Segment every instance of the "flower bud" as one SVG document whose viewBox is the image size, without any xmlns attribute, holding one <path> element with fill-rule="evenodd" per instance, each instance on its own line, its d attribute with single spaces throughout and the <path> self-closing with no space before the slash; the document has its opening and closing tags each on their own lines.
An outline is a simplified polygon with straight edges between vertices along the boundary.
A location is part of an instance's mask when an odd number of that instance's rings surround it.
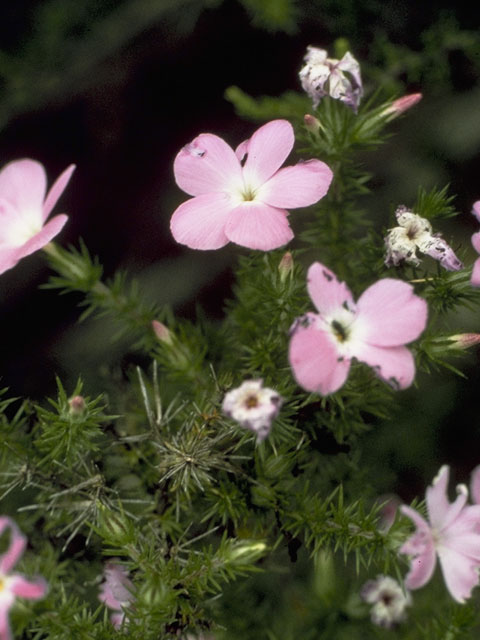
<svg viewBox="0 0 480 640">
<path fill-rule="evenodd" d="M 453 335 L 448 338 L 450 343 L 448 348 L 453 349 L 464 350 L 470 347 L 480 343 L 480 333 L 465 333 L 463 334 L 457 334 Z"/>
<path fill-rule="evenodd" d="M 242 541 L 234 548 L 229 551 L 228 556 L 228 560 L 236 564 L 246 564 L 254 562 L 264 554 L 267 548 L 266 542 L 260 541 Z"/>
<path fill-rule="evenodd" d="M 81 416 L 85 412 L 86 406 L 84 397 L 80 395 L 73 396 L 68 402 L 70 414 L 76 416 Z"/>
<path fill-rule="evenodd" d="M 307 130 L 311 133 L 315 135 L 317 135 L 321 127 L 320 121 L 315 117 L 310 114 L 305 114 L 304 119 L 304 123 Z"/>
<path fill-rule="evenodd" d="M 169 330 L 164 324 L 156 320 L 152 320 L 152 328 L 156 336 L 160 341 L 165 343 L 172 346 L 173 342 L 171 333 Z"/>
<path fill-rule="evenodd" d="M 278 269 L 280 273 L 280 279 L 283 284 L 288 277 L 292 274 L 294 266 L 293 256 L 288 250 L 283 256 L 278 266 Z"/>
<path fill-rule="evenodd" d="M 415 93 L 411 94 L 408 94 L 400 98 L 395 100 L 391 105 L 386 108 L 383 113 L 385 115 L 392 115 L 393 117 L 397 117 L 418 103 L 423 97 L 421 93 Z"/>
</svg>

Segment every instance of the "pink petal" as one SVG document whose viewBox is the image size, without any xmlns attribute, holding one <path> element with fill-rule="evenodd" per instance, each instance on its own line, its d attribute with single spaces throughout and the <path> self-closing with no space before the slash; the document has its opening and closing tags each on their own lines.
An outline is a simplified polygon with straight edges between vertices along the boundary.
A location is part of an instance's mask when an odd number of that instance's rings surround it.
<svg viewBox="0 0 480 640">
<path fill-rule="evenodd" d="M 6 603 L 0 609 L 0 640 L 14 640 L 12 635 L 8 617 L 8 610 L 10 607 L 9 605 L 7 608 Z"/>
<path fill-rule="evenodd" d="M 438 553 L 443 574 L 446 585 L 451 595 L 457 602 L 462 603 L 470 597 L 472 589 L 478 584 L 479 579 L 478 574 L 479 562 L 472 559 L 462 553 L 461 545 L 459 543 L 458 548 L 451 548 L 441 545 L 438 549 Z"/>
<path fill-rule="evenodd" d="M 0 535 L 6 528 L 10 528 L 10 544 L 6 552 L 0 556 L 0 573 L 4 574 L 8 574 L 23 553 L 26 545 L 27 540 L 22 534 L 13 520 L 5 516 L 0 517 Z"/>
<path fill-rule="evenodd" d="M 472 213 L 477 219 L 478 220 L 480 221 L 480 200 L 478 201 L 477 201 L 473 204 Z"/>
<path fill-rule="evenodd" d="M 296 380 L 300 386 L 308 391 L 316 392 L 325 395 L 335 392 L 343 385 L 349 373 L 350 359 L 339 359 L 339 355 L 330 337 L 324 332 L 312 326 L 303 328 L 300 324 L 294 331 L 289 348 L 289 360 Z M 316 314 L 309 314 L 310 318 Z"/>
<path fill-rule="evenodd" d="M 375 371 L 376 375 L 396 389 L 404 389 L 410 386 L 413 381 L 415 374 L 415 364 L 414 359 L 411 353 L 407 348 L 402 346 L 394 347 L 379 347 L 365 343 L 358 342 L 352 345 L 351 352 L 356 358 L 372 367 Z"/>
<path fill-rule="evenodd" d="M 480 258 L 478 258 L 475 262 L 473 268 L 471 277 L 470 282 L 472 286 L 476 287 L 480 287 Z"/>
<path fill-rule="evenodd" d="M 267 251 L 283 246 L 291 240 L 294 236 L 287 219 L 288 212 L 259 202 L 250 201 L 243 203 L 230 212 L 225 228 L 225 233 L 229 240 L 241 246 Z"/>
<path fill-rule="evenodd" d="M 16 596 L 33 600 L 37 600 L 44 597 L 48 590 L 48 586 L 46 582 L 43 578 L 38 578 L 34 581 L 29 581 L 22 576 L 17 574 L 17 575 L 11 577 L 13 578 L 10 588 L 11 590 Z"/>
<path fill-rule="evenodd" d="M 480 506 L 480 465 L 473 470 L 471 474 L 470 487 L 471 496 L 474 503 Z"/>
<path fill-rule="evenodd" d="M 436 562 L 436 556 L 432 534 L 430 528 L 424 519 L 412 508 L 403 505 L 399 508 L 403 513 L 413 521 L 418 530 L 404 543 L 400 549 L 400 553 L 407 554 L 412 556 L 410 570 L 405 579 L 405 586 L 409 589 L 416 589 L 422 587 L 429 581 L 433 574 Z"/>
<path fill-rule="evenodd" d="M 292 208 L 308 206 L 318 202 L 327 192 L 333 176 L 332 172 L 326 164 L 318 160 L 311 160 L 292 166 L 283 168 L 276 172 L 261 188 L 257 194 L 258 198 L 269 205 L 288 209 Z"/>
<path fill-rule="evenodd" d="M 339 281 L 334 273 L 320 263 L 316 262 L 310 266 L 307 276 L 307 286 L 310 297 L 320 314 L 327 316 L 336 311 L 343 306 L 351 310 L 355 310 L 355 306 L 351 292 L 345 283 Z"/>
<path fill-rule="evenodd" d="M 293 147 L 294 141 L 294 134 L 292 125 L 287 120 L 274 120 L 260 127 L 253 135 L 248 142 L 248 155 L 243 169 L 243 173 L 246 183 L 254 188 L 263 185 L 281 166 L 286 159 Z"/>
<path fill-rule="evenodd" d="M 187 200 L 176 209 L 172 216 L 170 223 L 170 229 L 175 240 L 194 249 L 206 250 L 211 249 L 217 249 L 224 246 L 229 242 L 225 232 L 225 226 L 229 215 L 232 210 L 231 198 L 226 193 L 210 193 Z"/>
<path fill-rule="evenodd" d="M 478 253 L 480 253 L 480 232 L 477 232 L 472 235 L 471 240 L 473 246 L 477 252 Z"/>
<path fill-rule="evenodd" d="M 232 148 L 221 138 L 212 134 L 200 134 L 192 142 L 181 149 L 174 160 L 174 173 L 177 184 L 184 191 L 190 195 L 196 196 L 211 193 L 235 190 L 240 192 L 243 188 L 242 168 Z"/>
<path fill-rule="evenodd" d="M 433 527 L 440 529 L 444 522 L 451 505 L 447 496 L 449 477 L 449 466 L 443 465 L 433 480 L 432 485 L 427 488 L 426 493 L 426 503 L 430 521 Z"/>
<path fill-rule="evenodd" d="M 65 189 L 76 167 L 72 164 L 63 171 L 52 186 L 49 191 L 43 206 L 43 221 L 45 221 L 63 192 Z"/>
<path fill-rule="evenodd" d="M 376 282 L 363 293 L 357 302 L 358 316 L 364 324 L 365 333 L 363 335 L 364 340 L 373 345 L 391 347 L 403 345 L 416 339 L 425 328 L 428 310 L 426 302 L 414 294 L 412 285 L 399 280 L 386 278 Z"/>
<path fill-rule="evenodd" d="M 0 172 L 0 198 L 5 199 L 19 211 L 28 211 L 31 217 L 37 217 L 41 219 L 42 207 L 45 195 L 46 187 L 46 176 L 44 168 L 39 162 L 29 159 L 24 159 L 8 163 Z"/>
<path fill-rule="evenodd" d="M 248 153 L 249 139 L 248 139 L 239 144 L 235 150 L 235 154 L 240 163 L 241 162 L 242 162 L 247 154 Z"/>
<path fill-rule="evenodd" d="M 444 538 L 448 539 L 453 536 L 458 538 L 465 535 L 470 536 L 473 532 L 475 535 L 480 534 L 480 505 L 468 505 L 463 507 L 463 508 L 454 521 L 450 523 L 447 531 L 442 532 Z"/>
</svg>

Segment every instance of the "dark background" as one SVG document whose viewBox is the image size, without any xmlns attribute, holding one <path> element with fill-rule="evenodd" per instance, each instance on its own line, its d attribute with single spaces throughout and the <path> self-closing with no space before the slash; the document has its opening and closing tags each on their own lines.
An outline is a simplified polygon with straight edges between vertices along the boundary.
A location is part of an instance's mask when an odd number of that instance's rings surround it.
<svg viewBox="0 0 480 640">
<path fill-rule="evenodd" d="M 121 267 L 138 277 L 146 297 L 172 304 L 179 315 L 192 316 L 197 302 L 213 317 L 221 317 L 224 297 L 228 294 L 237 248 L 228 247 L 216 252 L 195 252 L 174 244 L 169 232 L 170 215 L 186 196 L 175 186 L 171 164 L 178 150 L 200 132 L 218 133 L 234 146 L 250 135 L 256 126 L 239 118 L 224 97 L 225 88 L 235 84 L 251 95 L 277 95 L 288 90 L 299 90 L 298 73 L 307 44 L 332 49 L 336 38 L 347 38 L 352 52 L 361 63 L 367 94 L 380 87 L 386 96 L 422 90 L 424 101 L 393 128 L 394 138 L 367 162 L 374 175 L 371 205 L 374 216 L 398 203 L 411 204 L 420 184 L 427 188 L 449 184 L 462 217 L 451 233 L 465 246 L 476 227 L 468 212 L 480 193 L 478 182 L 480 134 L 478 71 L 480 67 L 476 7 L 449 2 L 347 1 L 228 0 L 211 2 L 198 0 L 26 1 L 1 5 L 0 14 L 0 159 L 2 164 L 25 156 L 44 162 L 51 182 L 72 161 L 78 167 L 55 212 L 68 212 L 70 220 L 57 240 L 64 246 L 83 238 L 91 253 L 98 255 L 108 277 Z M 49 275 L 41 251 L 1 276 L 0 296 L 1 366 L 3 384 L 15 394 L 40 398 L 54 390 L 55 373 L 71 385 L 82 374 L 89 394 L 103 390 L 92 388 L 114 363 L 121 362 L 122 344 L 110 344 L 108 320 L 94 320 L 77 326 L 79 297 L 38 289 Z M 475 318 L 465 315 L 465 328 L 475 330 Z"/>
</svg>

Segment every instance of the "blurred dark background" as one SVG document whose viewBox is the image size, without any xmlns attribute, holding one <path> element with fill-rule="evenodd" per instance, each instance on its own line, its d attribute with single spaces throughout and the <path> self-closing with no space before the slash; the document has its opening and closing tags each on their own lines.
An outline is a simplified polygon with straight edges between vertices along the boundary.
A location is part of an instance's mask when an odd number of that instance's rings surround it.
<svg viewBox="0 0 480 640">
<path fill-rule="evenodd" d="M 414 200 L 419 184 L 427 188 L 449 184 L 462 218 L 452 231 L 458 244 L 469 245 L 469 236 L 477 227 L 469 214 L 472 202 L 479 198 L 480 105 L 478 12 L 474 4 L 445 2 L 424 3 L 381 0 L 85 0 L 17 0 L 0 8 L 0 163 L 27 156 L 45 163 L 50 183 L 70 162 L 78 167 L 55 212 L 67 212 L 71 219 L 57 239 L 63 246 L 83 238 L 91 253 L 98 255 L 108 277 L 120 268 L 128 268 L 138 278 L 147 297 L 172 304 L 179 315 L 192 316 L 197 302 L 213 317 L 219 317 L 231 282 L 231 267 L 239 250 L 230 247 L 214 252 L 194 252 L 174 244 L 169 232 L 170 215 L 186 196 L 175 186 L 171 164 L 178 150 L 200 132 L 215 132 L 235 146 L 252 132 L 256 126 L 240 119 L 224 96 L 225 88 L 235 84 L 253 96 L 276 95 L 288 90 L 299 90 L 298 74 L 307 45 L 312 44 L 332 50 L 335 39 L 346 38 L 353 53 L 361 63 L 367 94 L 381 86 L 384 97 L 422 90 L 425 99 L 404 119 L 393 124 L 394 138 L 369 160 L 375 192 L 371 207 L 378 212 Z M 26 395 L 38 399 L 53 391 L 55 373 L 70 385 L 83 373 L 89 393 L 97 393 L 89 381 L 121 357 L 121 344 L 111 344 L 107 320 L 93 320 L 77 326 L 79 298 L 38 289 L 49 275 L 42 253 L 27 258 L 3 275 L 0 291 L 1 379 L 14 395 Z M 465 329 L 475 330 L 475 318 L 465 315 Z"/>
</svg>

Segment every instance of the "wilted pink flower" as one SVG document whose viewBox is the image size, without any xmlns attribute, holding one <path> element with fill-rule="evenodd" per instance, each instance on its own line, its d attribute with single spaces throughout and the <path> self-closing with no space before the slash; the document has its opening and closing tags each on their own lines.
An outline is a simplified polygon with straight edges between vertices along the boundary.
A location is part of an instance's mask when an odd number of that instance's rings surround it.
<svg viewBox="0 0 480 640">
<path fill-rule="evenodd" d="M 371 614 L 371 619 L 373 623 L 381 627 L 390 629 L 405 619 L 407 606 L 411 605 L 411 596 L 408 591 L 404 591 L 398 582 L 389 576 L 379 575 L 375 580 L 371 580 L 364 584 L 361 591 L 361 596 L 364 601 L 372 605 Z"/>
<path fill-rule="evenodd" d="M 129 578 L 127 573 L 123 567 L 114 563 L 110 562 L 105 564 L 104 573 L 104 581 L 100 588 L 99 600 L 116 612 L 111 615 L 110 619 L 114 627 L 118 628 L 129 621 L 125 616 L 124 607 L 127 607 L 133 600 L 133 585 Z"/>
<path fill-rule="evenodd" d="M 480 258 L 477 258 L 474 264 L 472 272 L 471 280 L 471 284 L 476 287 L 480 287 Z M 478 253 L 480 253 L 480 231 L 473 234 L 471 240 L 473 246 Z M 472 213 L 477 219 L 480 223 L 480 200 L 475 202 L 472 209 Z"/>
<path fill-rule="evenodd" d="M 35 600 L 41 599 L 47 592 L 47 584 L 43 578 L 38 578 L 33 581 L 26 580 L 22 575 L 10 572 L 25 549 L 27 540 L 21 533 L 14 521 L 3 515 L 0 519 L 0 535 L 8 528 L 10 529 L 10 544 L 8 549 L 0 558 L 0 640 L 9 640 L 13 638 L 9 625 L 8 614 L 17 597 Z"/>
<path fill-rule="evenodd" d="M 429 523 L 415 510 L 406 506 L 401 506 L 401 511 L 412 520 L 416 527 L 416 531 L 401 547 L 400 552 L 411 556 L 411 566 L 405 580 L 406 588 L 416 589 L 425 585 L 432 578 L 438 554 L 446 586 L 455 600 L 463 604 L 479 581 L 478 571 L 480 567 L 480 506 L 466 506 L 468 491 L 465 485 L 457 485 L 457 497 L 453 504 L 449 502 L 447 494 L 449 467 L 444 465 L 426 492 L 426 500 Z"/>
<path fill-rule="evenodd" d="M 310 297 L 317 308 L 318 313 L 309 312 L 295 321 L 291 331 L 289 358 L 297 382 L 306 390 L 326 394 L 337 391 L 344 383 L 348 375 L 352 358 L 356 358 L 372 367 L 379 377 L 393 386 L 402 389 L 407 387 L 412 383 L 415 373 L 415 363 L 411 353 L 404 345 L 416 339 L 425 328 L 427 317 L 427 303 L 415 294 L 411 285 L 397 279 L 381 279 L 367 289 L 355 304 L 351 293 L 345 283 L 338 280 L 333 272 L 317 262 L 311 265 L 308 272 L 307 284 Z"/>
<path fill-rule="evenodd" d="M 11 268 L 20 260 L 48 244 L 62 229 L 68 218 L 63 214 L 57 215 L 47 222 L 46 221 L 57 201 L 66 187 L 75 168 L 74 164 L 70 165 L 57 179 L 46 196 L 46 175 L 43 165 L 29 158 L 8 163 L 0 172 L 0 274 Z"/>
<path fill-rule="evenodd" d="M 416 255 L 417 248 L 421 252 L 439 261 L 444 268 L 450 271 L 455 271 L 463 268 L 463 264 L 457 257 L 449 245 L 438 233 L 434 234 L 430 222 L 414 213 L 403 205 L 399 205 L 395 213 L 399 226 L 390 229 L 385 239 L 386 251 L 385 266 L 398 266 L 404 262 L 418 267 L 420 261 Z"/>
<path fill-rule="evenodd" d="M 242 426 L 256 433 L 258 442 L 263 441 L 269 433 L 272 421 L 277 416 L 283 401 L 280 395 L 275 391 L 269 388 L 263 387 L 263 380 L 246 380 L 237 388 L 230 391 L 225 395 L 222 406 L 223 412 L 236 421 Z"/>
<path fill-rule="evenodd" d="M 245 247 L 267 251 L 284 245 L 294 237 L 288 222 L 288 209 L 307 206 L 315 203 L 327 193 L 332 177 L 332 172 L 324 162 L 314 159 L 279 169 L 293 148 L 294 134 L 291 124 L 284 120 L 274 120 L 259 128 L 250 139 L 241 143 L 235 152 L 224 140 L 213 134 L 201 134 L 179 152 L 174 161 L 175 178 L 179 187 L 194 197 L 181 204 L 172 215 L 170 225 L 172 234 L 176 241 L 195 249 L 216 249 L 224 246 L 230 241 Z"/>
<path fill-rule="evenodd" d="M 348 52 L 339 60 L 327 57 L 327 51 L 313 46 L 308 46 L 304 59 L 305 63 L 299 74 L 302 87 L 312 100 L 315 109 L 323 97 L 328 95 L 343 102 L 356 112 L 363 93 L 363 89 L 359 62 Z"/>
</svg>

